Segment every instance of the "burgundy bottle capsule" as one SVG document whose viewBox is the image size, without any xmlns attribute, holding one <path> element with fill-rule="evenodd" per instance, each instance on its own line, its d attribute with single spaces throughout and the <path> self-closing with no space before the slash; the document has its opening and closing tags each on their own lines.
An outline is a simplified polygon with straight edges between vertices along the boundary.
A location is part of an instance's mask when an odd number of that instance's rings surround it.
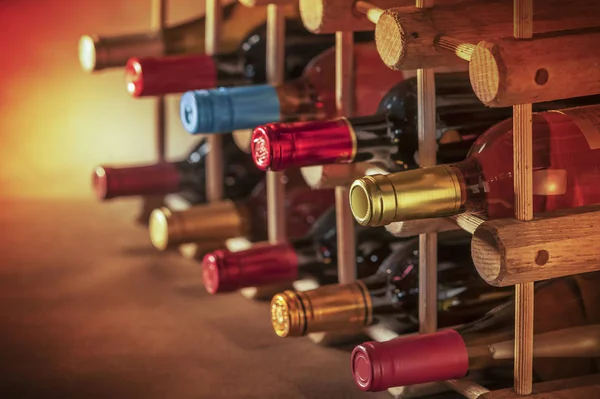
<svg viewBox="0 0 600 399">
<path fill-rule="evenodd" d="M 351 364 L 354 381 L 362 391 L 382 391 L 392 387 L 403 386 L 435 381 L 439 381 L 464 377 L 468 370 L 469 361 L 466 344 L 460 334 L 454 330 L 447 330 L 431 334 L 403 337 L 384 342 L 368 342 L 358 346 L 353 351 L 351 357 Z"/>
<path fill-rule="evenodd" d="M 134 97 L 153 96 L 184 92 L 190 90 L 212 88 L 217 85 L 217 69 L 212 57 L 204 55 L 196 55 L 192 56 L 185 56 L 134 58 L 129 59 L 125 68 L 125 77 L 128 93 Z"/>
<path fill-rule="evenodd" d="M 92 182 L 93 188 L 97 198 L 103 200 L 124 196 L 145 195 L 158 195 L 176 192 L 180 189 L 181 176 L 175 164 L 171 163 L 161 163 L 154 165 L 118 168 L 99 166 L 93 171 Z"/>
<path fill-rule="evenodd" d="M 255 128 L 251 142 L 253 159 L 258 168 L 265 170 L 279 171 L 293 167 L 297 167 L 335 163 L 341 163 L 352 162 L 355 154 L 355 139 L 351 126 L 345 118 L 328 121 L 318 121 L 291 123 L 272 123 Z"/>
<path fill-rule="evenodd" d="M 98 199 L 103 200 L 117 197 L 143 195 L 163 195 L 180 192 L 193 193 L 194 202 L 206 202 L 205 181 L 206 157 L 210 150 L 210 144 L 205 140 L 200 140 L 184 158 L 177 161 L 146 165 L 133 165 L 126 167 L 110 167 L 102 165 L 96 168 L 92 175 L 92 186 Z M 251 158 L 237 147 L 231 135 L 224 135 L 223 144 L 223 159 L 227 161 L 224 165 L 224 194 L 226 198 L 237 199 L 247 196 L 264 177 L 264 173 L 253 166 Z"/>
<path fill-rule="evenodd" d="M 283 281 L 291 281 L 297 278 L 298 270 L 298 257 L 292 246 L 288 243 L 276 244 L 260 243 L 247 250 L 236 252 L 225 250 L 218 250 L 206 255 L 202 261 L 203 275 L 203 283 L 208 292 L 212 294 L 235 291 L 245 287 L 266 285 Z"/>
</svg>

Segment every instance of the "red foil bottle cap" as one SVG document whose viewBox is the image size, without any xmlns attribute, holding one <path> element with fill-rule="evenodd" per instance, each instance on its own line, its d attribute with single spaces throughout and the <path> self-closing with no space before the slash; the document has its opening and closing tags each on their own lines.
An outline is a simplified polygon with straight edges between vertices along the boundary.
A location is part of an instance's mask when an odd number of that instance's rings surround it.
<svg viewBox="0 0 600 399">
<path fill-rule="evenodd" d="M 97 198 L 100 200 L 104 200 L 116 197 L 142 195 L 159 195 L 173 193 L 179 191 L 181 178 L 177 169 L 174 164 L 168 163 L 163 163 L 154 165 L 134 167 L 119 168 L 115 168 L 100 166 L 95 169 L 92 176 L 92 185 Z"/>
<path fill-rule="evenodd" d="M 178 56 L 157 58 L 153 57 L 143 58 L 130 58 L 125 67 L 125 77 L 128 93 L 134 97 L 153 96 L 185 92 L 191 90 L 213 88 L 217 85 L 217 73 L 215 64 L 211 56 L 201 55 L 193 56 Z"/>
<path fill-rule="evenodd" d="M 225 250 L 218 250 L 206 255 L 202 261 L 203 275 L 203 283 L 207 291 L 212 294 L 226 292 L 231 292 L 245 287 L 266 285 L 274 283 L 296 279 L 298 267 L 298 258 L 292 246 L 287 243 L 276 244 L 260 243 L 247 250 L 236 252 Z"/>
<path fill-rule="evenodd" d="M 355 135 L 351 126 L 344 117 L 336 120 L 287 123 L 272 123 L 255 128 L 251 142 L 253 160 L 259 169 L 264 170 L 280 171 L 293 167 L 298 167 L 336 163 L 351 162 L 354 158 L 356 151 Z"/>
<path fill-rule="evenodd" d="M 351 357 L 351 364 L 354 381 L 362 391 L 382 391 L 392 387 L 404 386 L 464 377 L 468 370 L 468 358 L 467 349 L 463 339 L 455 330 L 446 330 L 437 333 L 398 338 L 385 342 L 368 342 L 358 346 L 353 351 Z"/>
</svg>

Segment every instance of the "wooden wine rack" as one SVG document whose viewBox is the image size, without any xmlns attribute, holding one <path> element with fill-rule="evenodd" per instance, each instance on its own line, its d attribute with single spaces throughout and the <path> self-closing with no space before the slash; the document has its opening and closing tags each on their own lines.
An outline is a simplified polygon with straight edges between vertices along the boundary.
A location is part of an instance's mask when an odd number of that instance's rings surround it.
<svg viewBox="0 0 600 399">
<path fill-rule="evenodd" d="M 506 399 L 519 397 L 544 398 L 569 398 L 588 399 L 600 397 L 600 375 L 595 375 L 532 385 L 533 317 L 533 281 L 515 284 L 515 338 L 514 389 L 491 392 L 468 378 L 411 387 L 397 387 L 389 390 L 392 395 L 399 398 L 409 398 L 450 388 L 469 398 L 492 399 Z M 321 33 L 336 32 L 336 97 L 339 114 L 352 114 L 353 50 L 352 32 L 336 31 L 341 27 L 353 30 L 370 30 L 381 13 L 376 8 L 406 6 L 408 0 L 373 0 L 374 4 L 344 0 L 318 0 L 324 10 L 330 10 L 329 18 L 322 17 L 312 30 Z M 533 218 L 532 197 L 532 104 L 513 105 L 514 123 L 514 160 L 515 219 L 526 222 Z M 429 233 L 420 235 L 419 312 L 419 333 L 435 332 L 437 328 L 437 234 Z M 419 150 L 421 166 L 435 165 L 435 94 L 434 73 L 432 69 L 418 69 L 418 113 Z M 353 220 L 349 209 L 347 187 L 336 187 L 336 200 L 340 282 L 348 282 L 356 279 L 355 262 L 355 243 L 353 233 Z M 285 24 L 278 4 L 288 4 L 289 0 L 280 0 L 268 5 L 267 32 L 267 75 L 270 83 L 277 84 L 283 80 Z M 275 242 L 285 239 L 284 185 L 281 172 L 267 172 L 269 240 Z M 219 135 L 210 135 L 211 151 L 207 164 L 207 191 L 210 201 L 222 198 L 222 159 Z M 533 30 L 533 0 L 514 0 L 514 38 L 519 39 L 531 38 Z M 209 54 L 217 50 L 221 15 L 218 0 L 206 0 L 206 49 Z M 164 98 L 157 100 L 156 136 L 159 159 L 164 159 Z M 161 28 L 164 23 L 165 0 L 152 0 L 154 25 Z M 367 333 L 377 340 L 388 340 L 398 336 L 380 325 L 367 328 Z M 434 8 L 434 0 L 416 0 L 416 8 Z M 475 228 L 481 221 L 459 220 L 459 225 Z M 239 0 L 247 6 L 267 4 L 264 0 Z M 370 10 L 376 11 L 364 17 L 360 15 Z"/>
<path fill-rule="evenodd" d="M 469 379 L 446 381 L 445 385 L 468 398 L 506 399 L 521 396 L 541 398 L 600 398 L 599 375 L 532 385 L 534 292 L 533 280 L 515 285 L 515 334 L 514 389 L 492 392 Z M 374 4 L 361 1 L 355 2 L 339 0 L 305 0 L 307 13 L 301 13 L 307 29 L 320 33 L 331 32 L 341 26 L 345 29 L 358 30 L 367 30 L 378 21 L 384 8 L 406 6 L 401 0 L 397 0 L 391 4 L 386 0 L 374 0 Z M 533 219 L 532 195 L 532 103 L 513 105 L 515 219 L 524 223 Z M 435 332 L 437 328 L 436 300 L 437 296 L 437 234 L 422 234 L 420 238 L 419 303 L 419 333 Z M 418 121 L 419 155 L 421 166 L 435 165 L 435 95 L 434 74 L 432 69 L 419 69 L 417 73 L 418 85 Z M 533 0 L 514 0 L 513 25 L 515 39 L 530 39 L 533 33 Z M 439 391 L 440 383 L 409 387 L 392 388 L 388 391 L 395 397 L 406 398 Z M 367 332 L 374 340 L 388 340 L 398 336 L 380 325 L 367 328 Z M 434 6 L 434 0 L 416 0 L 416 8 L 429 8 Z M 468 219 L 458 221 L 461 226 L 476 228 L 481 221 Z M 315 15 L 309 11 L 313 8 L 320 10 L 322 15 Z M 341 241 L 339 247 L 341 251 L 347 249 L 346 242 Z M 349 72 L 338 67 L 336 74 Z M 310 7 L 315 1 L 319 3 L 319 7 Z M 557 17 L 548 23 L 556 23 Z M 347 266 L 341 265 L 340 272 Z M 340 212 L 338 217 L 345 216 Z M 439 58 L 445 58 L 443 53 Z"/>
</svg>

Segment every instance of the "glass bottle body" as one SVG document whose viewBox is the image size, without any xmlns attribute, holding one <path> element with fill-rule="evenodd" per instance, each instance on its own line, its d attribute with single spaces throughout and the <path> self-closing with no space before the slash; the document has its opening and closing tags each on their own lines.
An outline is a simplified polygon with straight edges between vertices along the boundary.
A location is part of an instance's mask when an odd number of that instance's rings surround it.
<svg viewBox="0 0 600 399">
<path fill-rule="evenodd" d="M 585 131 L 569 116 L 559 112 L 547 112 L 533 115 L 533 203 L 534 213 L 553 211 L 558 209 L 571 208 L 600 202 L 600 186 L 596 183 L 600 177 L 600 147 L 595 145 L 594 137 L 598 135 L 599 129 L 587 127 Z M 469 158 L 463 162 L 450 167 L 458 172 L 463 203 L 461 210 L 486 214 L 490 218 L 511 217 L 514 213 L 512 120 L 507 120 L 493 127 L 477 140 L 471 150 Z"/>
<path fill-rule="evenodd" d="M 337 115 L 335 95 L 335 49 L 331 48 L 313 59 L 305 68 L 302 78 L 282 85 L 277 88 L 281 106 L 281 121 L 296 120 L 305 120 L 319 118 L 330 118 Z M 403 74 L 385 67 L 381 62 L 374 43 L 363 43 L 354 45 L 354 70 L 353 93 L 354 114 L 359 115 L 368 115 L 376 112 L 379 101 L 392 85 L 403 80 Z"/>
</svg>

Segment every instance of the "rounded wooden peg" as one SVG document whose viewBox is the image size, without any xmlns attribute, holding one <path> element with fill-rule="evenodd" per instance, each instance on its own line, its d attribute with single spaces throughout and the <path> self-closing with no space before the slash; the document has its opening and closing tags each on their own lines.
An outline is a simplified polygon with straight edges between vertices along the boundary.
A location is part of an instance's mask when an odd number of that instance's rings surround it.
<svg viewBox="0 0 600 399">
<path fill-rule="evenodd" d="M 370 21 L 365 14 L 356 10 L 354 1 L 344 0 L 300 0 L 300 15 L 305 26 L 310 32 L 321 34 L 333 33 L 337 31 L 371 31 L 375 29 L 375 25 Z M 409 5 L 414 3 L 414 1 L 406 0 L 375 0 L 369 2 L 372 6 L 383 9 L 405 5 Z"/>
<path fill-rule="evenodd" d="M 420 24 L 419 30 L 415 30 L 410 21 L 413 18 L 427 18 L 423 15 L 429 14 L 429 10 L 423 10 L 411 6 L 388 9 L 381 15 L 375 29 L 375 39 L 378 52 L 385 65 L 392 69 L 400 69 L 409 70 L 418 69 L 424 66 L 429 68 L 462 64 L 466 63 L 449 52 L 434 50 L 433 45 L 435 38 L 439 35 L 438 31 L 428 24 Z"/>
<path fill-rule="evenodd" d="M 476 95 L 486 106 L 499 107 L 591 95 L 600 93 L 600 73 L 596 72 L 600 61 L 600 53 L 591 50 L 600 42 L 600 29 L 579 30 L 566 33 L 556 32 L 534 36 L 532 40 L 519 40 L 511 38 L 498 39 L 479 43 L 471 56 L 469 71 L 472 86 Z"/>
<path fill-rule="evenodd" d="M 396 4 L 394 8 L 387 9 L 379 18 L 375 31 L 375 37 L 378 50 L 383 61 L 389 68 L 408 70 L 458 65 L 465 62 L 451 52 L 436 47 L 436 38 L 442 35 L 454 38 L 469 43 L 477 43 L 484 40 L 513 36 L 513 13 L 512 2 L 501 0 L 438 0 L 433 8 L 421 9 L 410 5 L 404 6 Z M 600 3 L 595 0 L 578 0 L 577 7 L 562 0 L 547 0 L 534 3 L 534 22 L 533 26 L 535 33 L 540 33 L 587 28 L 598 26 L 597 16 L 600 11 Z"/>
<path fill-rule="evenodd" d="M 600 206 L 596 205 L 555 212 L 537 216 L 531 221 L 525 222 L 513 219 L 506 219 L 486 221 L 477 228 L 474 233 L 471 250 L 474 263 L 480 275 L 485 281 L 494 286 L 506 286 L 548 279 L 600 270 L 600 255 L 597 244 L 600 239 L 600 230 L 596 229 L 600 221 Z"/>
</svg>

